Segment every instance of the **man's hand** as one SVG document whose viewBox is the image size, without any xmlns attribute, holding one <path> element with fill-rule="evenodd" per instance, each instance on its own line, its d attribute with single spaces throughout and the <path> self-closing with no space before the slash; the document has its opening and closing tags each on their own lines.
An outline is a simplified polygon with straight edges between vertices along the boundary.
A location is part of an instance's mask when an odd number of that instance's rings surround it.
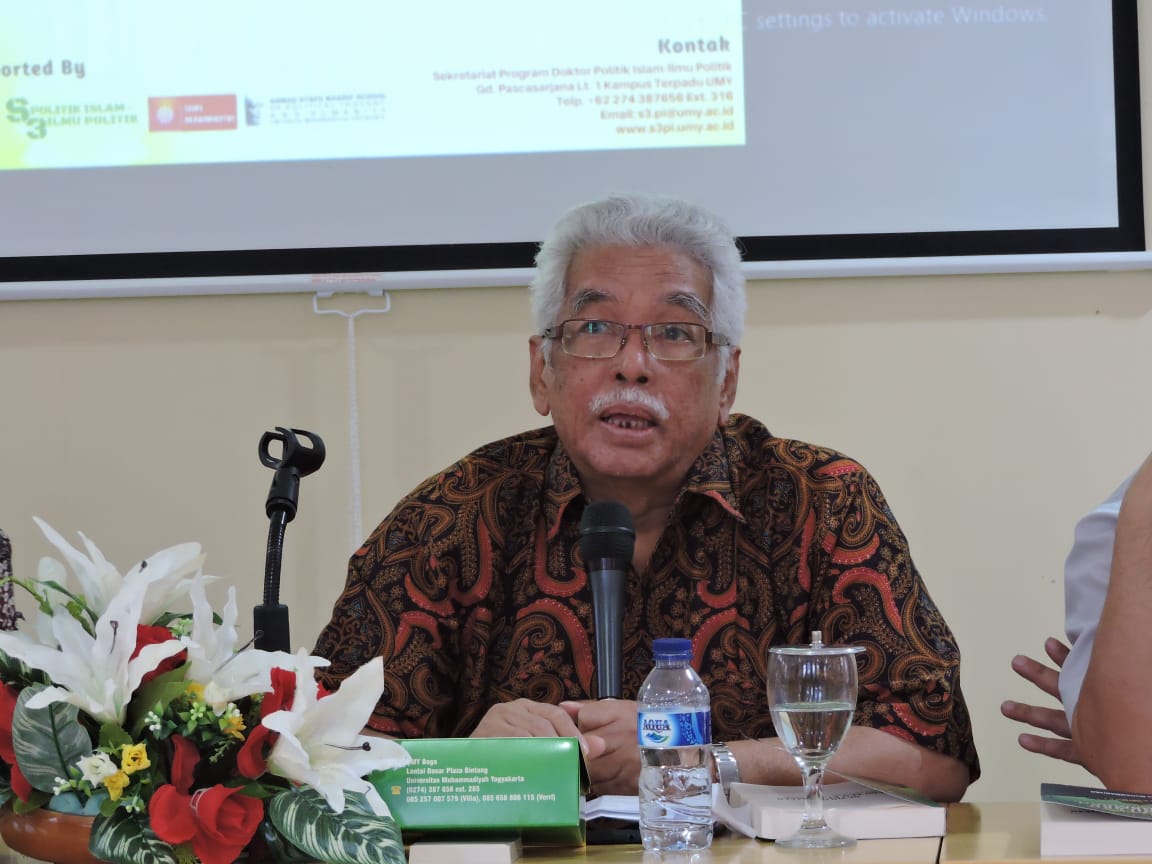
<svg viewBox="0 0 1152 864">
<path fill-rule="evenodd" d="M 586 761 L 599 756 L 605 750 L 605 742 L 596 735 L 587 735 L 579 729 L 570 714 L 559 706 L 522 699 L 493 705 L 484 716 L 470 737 L 573 737 L 578 739 Z"/>
<path fill-rule="evenodd" d="M 1050 737 L 1028 733 L 1021 734 L 1018 739 L 1020 746 L 1029 751 L 1081 765 L 1082 761 L 1071 738 L 1071 731 L 1063 708 L 1052 708 L 1010 701 L 1002 702 L 1001 711 L 1004 716 L 1053 734 L 1058 737 Z M 1023 655 L 1014 656 L 1011 667 L 1019 675 L 1053 698 L 1060 700 L 1058 685 L 1059 674 L 1070 648 L 1056 638 L 1050 637 L 1045 642 L 1045 651 L 1057 668 L 1051 668 L 1036 660 Z"/>
<path fill-rule="evenodd" d="M 571 701 L 561 702 L 561 707 L 587 738 L 603 742 L 604 749 L 596 755 L 585 754 L 592 790 L 596 794 L 637 795 L 640 769 L 640 755 L 637 733 L 637 705 L 636 701 L 617 699 L 604 699 L 584 702 Z"/>
</svg>

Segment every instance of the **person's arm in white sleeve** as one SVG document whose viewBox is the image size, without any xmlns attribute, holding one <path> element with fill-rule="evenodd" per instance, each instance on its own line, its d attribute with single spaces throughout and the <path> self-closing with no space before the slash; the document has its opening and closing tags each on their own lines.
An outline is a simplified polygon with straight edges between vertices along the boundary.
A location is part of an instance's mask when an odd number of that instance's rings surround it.
<svg viewBox="0 0 1152 864">
<path fill-rule="evenodd" d="M 1148 687 L 1152 660 L 1152 641 L 1148 637 L 1149 623 L 1152 619 L 1152 456 L 1149 457 L 1133 479 L 1123 499 L 1117 522 L 1115 545 L 1107 594 L 1088 665 L 1072 719 L 1073 741 L 1086 767 L 1109 788 L 1137 792 L 1152 792 L 1152 749 L 1147 732 L 1152 728 L 1152 688 Z"/>
<path fill-rule="evenodd" d="M 1105 502 L 1081 519 L 1075 529 L 1073 546 L 1066 561 L 1064 576 L 1065 606 L 1065 630 L 1071 648 L 1058 675 L 1060 696 L 1070 725 L 1093 648 L 1109 582 L 1117 520 L 1121 501 L 1132 480 L 1131 475 Z"/>
<path fill-rule="evenodd" d="M 1117 517 L 1123 495 L 1131 481 L 1130 476 L 1106 501 L 1082 518 L 1075 528 L 1073 546 L 1066 560 L 1064 578 L 1066 617 L 1065 628 L 1071 649 L 1053 636 L 1045 641 L 1045 651 L 1054 667 L 1023 654 L 1012 657 L 1012 670 L 1048 696 L 1061 701 L 1062 708 L 1006 699 L 1001 705 L 1003 715 L 1048 734 L 1021 733 L 1017 741 L 1025 750 L 1076 764 L 1083 763 L 1072 739 L 1071 726 L 1072 716 L 1091 653 L 1108 583 Z"/>
</svg>

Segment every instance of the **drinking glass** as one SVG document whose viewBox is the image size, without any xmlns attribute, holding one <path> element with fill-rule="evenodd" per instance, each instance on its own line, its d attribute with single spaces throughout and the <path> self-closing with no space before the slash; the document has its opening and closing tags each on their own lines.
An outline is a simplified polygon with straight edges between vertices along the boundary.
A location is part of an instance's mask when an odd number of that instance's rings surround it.
<svg viewBox="0 0 1152 864">
<path fill-rule="evenodd" d="M 813 631 L 811 645 L 770 647 L 767 674 L 767 695 L 773 723 L 780 740 L 799 765 L 804 778 L 805 812 L 801 827 L 794 835 L 776 840 L 776 846 L 783 848 L 836 848 L 853 846 L 857 840 L 838 834 L 826 823 L 823 811 L 822 784 L 825 767 L 849 729 L 857 698 L 858 678 L 855 655 L 864 651 L 864 647 L 824 645 L 821 631 Z"/>
</svg>

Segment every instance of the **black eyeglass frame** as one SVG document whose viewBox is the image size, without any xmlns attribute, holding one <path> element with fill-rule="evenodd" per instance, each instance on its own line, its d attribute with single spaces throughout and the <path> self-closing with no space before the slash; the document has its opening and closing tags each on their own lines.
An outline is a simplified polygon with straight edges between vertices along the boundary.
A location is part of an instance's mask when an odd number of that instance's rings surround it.
<svg viewBox="0 0 1152 864">
<path fill-rule="evenodd" d="M 706 357 L 708 345 L 723 347 L 732 345 L 729 338 L 697 322 L 671 321 L 652 322 L 645 324 L 634 324 L 594 318 L 573 318 L 567 319 L 552 327 L 546 328 L 541 335 L 546 338 L 558 340 L 566 354 L 583 359 L 608 359 L 617 356 L 626 343 L 631 330 L 639 330 L 644 347 L 648 354 L 656 359 L 671 362 L 688 362 Z M 611 354 L 591 356 L 573 353 L 569 349 L 564 334 L 565 327 L 572 323 L 598 323 L 624 328 L 615 350 Z M 653 351 L 649 342 L 650 328 L 657 327 L 675 326 L 704 329 L 703 350 L 698 356 L 678 358 L 672 357 L 660 357 Z"/>
</svg>

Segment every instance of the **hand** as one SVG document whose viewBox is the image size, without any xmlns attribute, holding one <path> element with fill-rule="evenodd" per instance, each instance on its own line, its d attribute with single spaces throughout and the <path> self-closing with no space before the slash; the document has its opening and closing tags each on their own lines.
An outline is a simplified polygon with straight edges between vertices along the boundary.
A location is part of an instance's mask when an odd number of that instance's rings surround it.
<svg viewBox="0 0 1152 864">
<path fill-rule="evenodd" d="M 470 737 L 573 737 L 578 739 L 586 761 L 594 758 L 604 751 L 605 741 L 595 736 L 585 735 L 578 727 L 569 713 L 559 706 L 525 699 L 518 699 L 511 702 L 497 703 L 488 710 Z"/>
<path fill-rule="evenodd" d="M 585 753 L 592 789 L 595 794 L 637 795 L 640 769 L 640 755 L 637 732 L 637 705 L 636 701 L 617 699 L 604 699 L 584 702 L 562 702 L 561 706 L 586 737 L 602 742 L 605 747 L 593 757 Z"/>
<path fill-rule="evenodd" d="M 1018 739 L 1020 746 L 1029 751 L 1081 765 L 1082 761 L 1071 738 L 1071 731 L 1063 708 L 1049 708 L 1009 700 L 1002 703 L 1001 710 L 1004 716 L 1054 734 L 1055 738 L 1029 733 L 1022 733 Z M 1033 684 L 1046 694 L 1058 700 L 1060 696 L 1058 687 L 1059 671 L 1068 655 L 1070 648 L 1057 639 L 1051 637 L 1045 641 L 1045 651 L 1057 668 L 1051 668 L 1027 656 L 1017 655 L 1012 659 L 1012 668 L 1020 676 Z"/>
</svg>

